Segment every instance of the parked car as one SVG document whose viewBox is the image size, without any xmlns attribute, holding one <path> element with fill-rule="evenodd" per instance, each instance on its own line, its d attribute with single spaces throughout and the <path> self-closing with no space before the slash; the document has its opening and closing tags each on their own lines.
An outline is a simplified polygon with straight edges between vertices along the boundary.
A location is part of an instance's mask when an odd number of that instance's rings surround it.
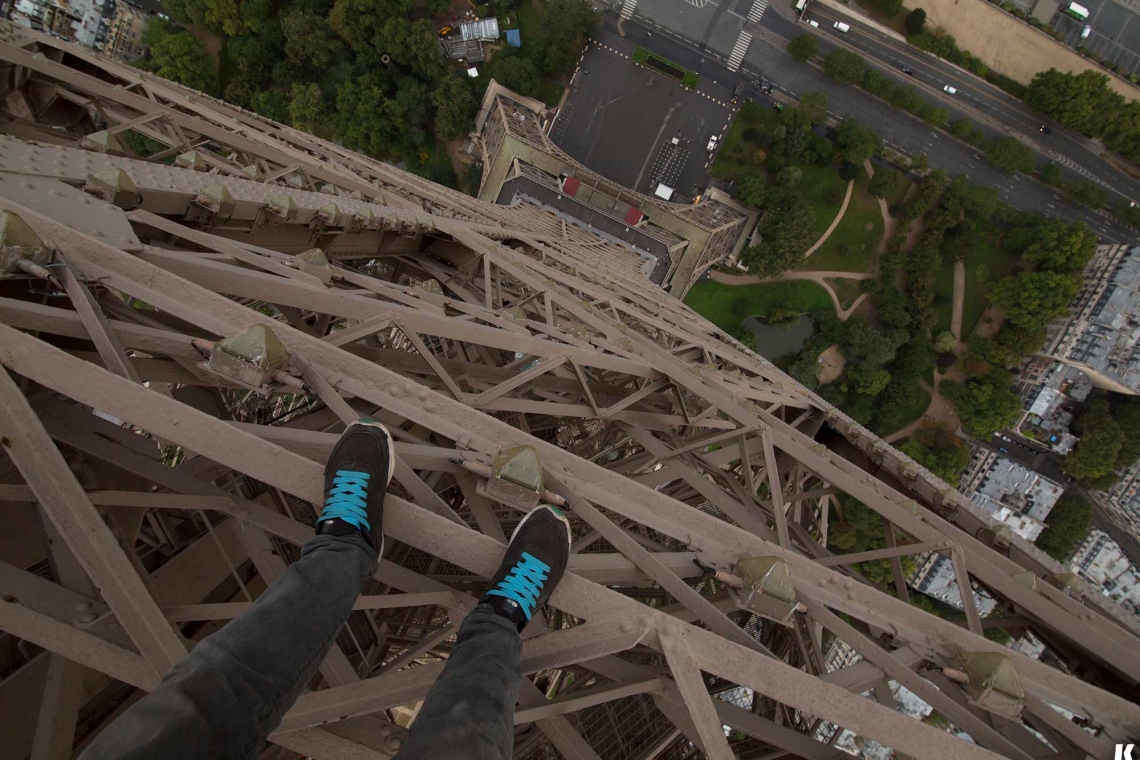
<svg viewBox="0 0 1140 760">
<path fill-rule="evenodd" d="M 946 84 L 943 88 L 945 92 L 951 95 L 955 95 L 957 91 L 955 87 Z"/>
<path fill-rule="evenodd" d="M 1087 39 L 1091 33 L 1091 25 L 1086 25 L 1083 29 L 1080 36 L 1081 40 Z"/>
<path fill-rule="evenodd" d="M 715 151 L 717 147 L 719 138 L 718 134 L 710 137 L 707 145 L 706 150 L 711 153 Z"/>
</svg>

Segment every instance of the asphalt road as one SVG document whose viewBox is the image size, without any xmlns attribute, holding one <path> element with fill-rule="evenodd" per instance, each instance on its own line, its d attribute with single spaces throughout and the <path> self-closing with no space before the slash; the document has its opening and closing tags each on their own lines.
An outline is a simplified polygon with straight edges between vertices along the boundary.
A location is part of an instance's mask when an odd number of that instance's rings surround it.
<svg viewBox="0 0 1140 760">
<path fill-rule="evenodd" d="M 923 85 L 933 88 L 945 105 L 977 122 L 986 119 L 1030 138 L 1041 157 L 1056 161 L 1077 175 L 1096 182 L 1109 191 L 1110 199 L 1140 200 L 1140 183 L 1102 158 L 1093 141 L 1063 129 L 1055 123 L 1035 113 L 1014 97 L 936 58 L 867 27 L 854 25 L 843 41 L 856 48 L 867 57 L 875 59 L 900 72 L 904 66 L 914 72 L 908 79 L 921 89 Z M 820 5 L 810 5 L 804 17 L 818 21 L 823 38 L 842 34 L 833 29 L 833 22 L 841 18 L 838 13 Z M 765 21 L 794 36 L 801 29 L 777 13 L 765 17 Z M 954 96 L 941 96 L 941 90 L 947 84 L 958 90 Z M 1044 124 L 1053 130 L 1049 135 L 1039 131 Z"/>
<path fill-rule="evenodd" d="M 617 33 L 617 15 L 605 14 L 597 39 L 613 48 L 630 51 L 638 44 L 701 75 L 697 90 L 721 101 L 730 98 L 737 83 L 749 83 L 746 96 L 766 105 L 773 100 L 751 84 L 762 75 L 776 84 L 775 97 L 784 100 L 812 90 L 827 92 L 830 112 L 839 119 L 855 119 L 869 126 L 885 141 L 908 154 L 926 153 L 931 166 L 941 167 L 952 175 L 966 173 L 972 183 L 998 188 L 1004 200 L 1020 209 L 1072 221 L 1087 221 L 1105 243 L 1125 243 L 1135 239 L 1135 234 L 1105 214 L 1094 212 L 1035 182 L 994 168 L 975 149 L 850 85 L 835 81 L 816 68 L 798 62 L 783 52 L 783 40 L 764 27 L 752 40 L 740 72 L 729 72 L 725 64 L 740 29 L 740 19 L 729 9 L 718 16 L 712 0 L 702 9 L 680 0 L 639 0 L 632 20 L 624 22 L 625 37 Z M 668 16 L 654 16 L 710 40 L 705 46 L 654 22 L 641 23 L 637 18 L 650 3 L 660 3 L 669 8 Z M 762 25 L 777 17 L 770 6 L 763 18 Z M 687 16 L 697 14 L 701 21 L 685 26 Z M 896 72 L 901 82 L 912 78 Z M 792 30 L 799 33 L 799 27 L 791 23 Z M 821 41 L 821 53 L 828 42 Z M 999 132 L 988 130 L 992 138 Z M 729 4 L 740 0 L 721 0 Z"/>
<path fill-rule="evenodd" d="M 735 111 L 730 104 L 684 88 L 664 76 L 635 65 L 626 57 L 634 50 L 628 42 L 613 50 L 603 43 L 590 45 L 570 86 L 570 93 L 551 131 L 552 139 L 572 156 L 613 181 L 643 193 L 652 194 L 660 182 L 692 199 L 704 190 L 710 156 L 706 149 L 711 136 L 723 134 Z"/>
</svg>

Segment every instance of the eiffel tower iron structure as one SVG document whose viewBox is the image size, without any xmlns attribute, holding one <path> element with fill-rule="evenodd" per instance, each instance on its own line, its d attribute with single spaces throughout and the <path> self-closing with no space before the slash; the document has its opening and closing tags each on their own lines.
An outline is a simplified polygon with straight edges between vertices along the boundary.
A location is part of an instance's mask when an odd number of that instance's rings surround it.
<svg viewBox="0 0 1140 760">
<path fill-rule="evenodd" d="M 242 611 L 299 555 L 321 500 L 322 466 L 345 423 L 370 414 L 392 427 L 398 461 L 385 515 L 386 552 L 318 674 L 272 736 L 264 758 L 389 758 L 398 748 L 516 523 L 542 499 L 564 499 L 575 539 L 567 577 L 524 635 L 514 757 L 530 759 L 836 758 L 842 732 L 913 758 L 1108 758 L 1140 728 L 1140 622 L 1105 598 L 1085 591 L 1057 563 L 992 520 L 951 487 L 687 308 L 678 298 L 704 270 L 742 248 L 755 214 L 716 194 L 696 204 L 672 204 L 619 187 L 574 162 L 546 138 L 544 106 L 492 84 L 469 145 L 484 167 L 475 198 L 69 44 L 0 23 L 0 365 L 0 502 L 0 746 L 5 757 L 68 757 L 156 682 L 190 647 Z M 997 609 L 981 618 L 972 593 L 963 593 L 964 619 L 946 620 L 911 604 L 902 558 L 934 552 L 951 559 L 959 588 L 985 592 Z M 828 548 L 827 529 L 844 493 L 880 515 L 887 548 L 839 556 Z M 890 681 L 907 688 L 959 729 L 956 734 L 898 711 Z M 1047 653 L 1036 660 L 985 636 L 994 627 L 1037 636 Z M 893 573 L 885 586 L 864 576 L 859 562 L 886 559 Z M 855 654 L 829 669 L 828 652 L 840 644 Z M 146 158 L 130 152 L 140 135 L 159 148 Z"/>
</svg>

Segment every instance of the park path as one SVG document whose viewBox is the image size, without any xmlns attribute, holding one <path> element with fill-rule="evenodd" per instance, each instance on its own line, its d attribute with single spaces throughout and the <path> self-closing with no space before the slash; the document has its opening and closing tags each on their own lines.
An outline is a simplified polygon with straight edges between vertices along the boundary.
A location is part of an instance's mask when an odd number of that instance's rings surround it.
<svg viewBox="0 0 1140 760">
<path fill-rule="evenodd" d="M 965 278 L 965 266 L 963 261 L 956 261 L 954 268 L 954 284 L 952 310 L 951 332 L 959 344 L 959 348 L 963 347 L 963 338 L 961 334 L 964 304 Z"/>
<path fill-rule="evenodd" d="M 917 419 L 900 429 L 884 437 L 885 442 L 891 443 L 913 435 L 925 420 L 931 420 L 945 424 L 952 430 L 956 430 L 959 426 L 960 422 L 951 403 L 939 394 L 938 387 L 938 379 L 933 389 L 926 380 L 919 380 L 919 386 L 931 396 L 931 401 L 925 412 Z"/>
<path fill-rule="evenodd" d="M 829 237 L 838 225 L 844 216 L 853 193 L 853 189 L 855 183 L 852 179 L 848 184 L 847 191 L 841 206 L 838 212 L 827 229 L 817 241 L 805 252 L 805 258 L 811 256 Z"/>
<path fill-rule="evenodd" d="M 839 320 L 844 322 L 855 311 L 870 294 L 862 292 L 847 309 L 842 309 L 839 299 L 831 285 L 827 282 L 827 278 L 843 278 L 861 280 L 874 278 L 873 274 L 832 271 L 804 271 L 786 272 L 783 276 L 772 278 L 763 278 L 756 275 L 735 275 L 712 269 L 707 273 L 710 279 L 728 285 L 742 285 L 794 280 L 806 280 L 815 282 L 823 287 L 831 299 Z"/>
</svg>

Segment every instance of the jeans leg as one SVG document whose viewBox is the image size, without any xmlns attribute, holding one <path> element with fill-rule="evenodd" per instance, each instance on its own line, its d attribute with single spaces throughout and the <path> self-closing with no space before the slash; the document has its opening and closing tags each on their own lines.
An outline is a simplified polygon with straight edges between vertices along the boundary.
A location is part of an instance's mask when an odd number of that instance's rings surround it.
<svg viewBox="0 0 1140 760">
<path fill-rule="evenodd" d="M 520 667 L 521 641 L 515 624 L 494 612 L 488 604 L 479 604 L 465 619 L 460 629 L 457 642 L 443 671 L 431 689 L 412 727 L 408 740 L 393 760 L 509 760 L 512 754 L 514 729 L 513 716 L 519 692 L 521 673 Z"/>
<path fill-rule="evenodd" d="M 153 758 L 230 758 L 241 760 L 253 757 L 318 668 L 358 597 L 363 581 L 376 571 L 376 553 L 359 534 L 345 536 L 319 535 L 305 542 L 301 558 L 260 596 L 253 607 L 204 640 L 166 674 L 156 690 L 136 703 L 99 735 L 83 754 L 81 760 Z"/>
</svg>

